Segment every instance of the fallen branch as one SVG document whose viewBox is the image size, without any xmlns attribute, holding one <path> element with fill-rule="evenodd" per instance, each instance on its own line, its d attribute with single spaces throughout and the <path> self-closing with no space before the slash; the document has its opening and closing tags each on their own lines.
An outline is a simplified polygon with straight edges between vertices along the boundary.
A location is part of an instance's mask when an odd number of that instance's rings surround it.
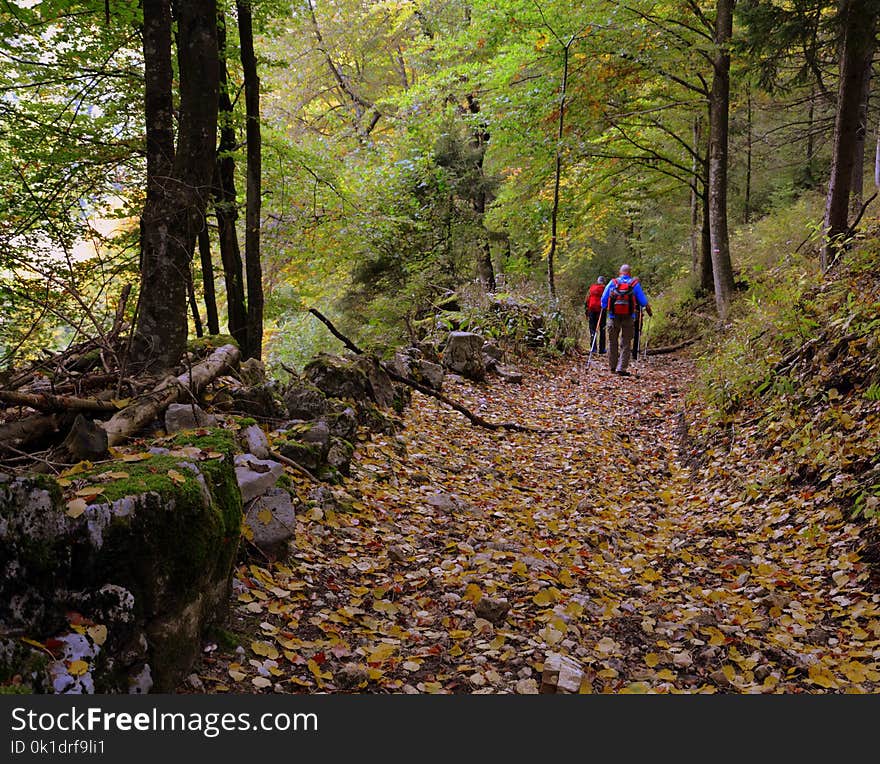
<svg viewBox="0 0 880 764">
<path fill-rule="evenodd" d="M 296 469 L 301 472 L 314 482 L 319 483 L 322 482 L 306 468 L 292 460 L 275 451 L 270 451 L 269 454 L 272 459 Z"/>
<path fill-rule="evenodd" d="M 54 395 L 46 393 L 28 393 L 6 390 L 0 390 L 0 401 L 11 404 L 30 407 L 36 410 L 49 412 L 68 411 L 111 412 L 117 411 L 118 407 L 112 403 L 95 399 L 88 399 Z"/>
<path fill-rule="evenodd" d="M 108 421 L 102 425 L 108 436 L 108 445 L 114 446 L 141 429 L 158 416 L 170 405 L 180 401 L 190 400 L 201 392 L 205 386 L 227 369 L 231 369 L 240 360 L 240 351 L 235 345 L 229 344 L 219 347 L 206 359 L 179 376 L 166 378 L 153 390 L 140 396 L 127 407 L 119 411 Z"/>
<path fill-rule="evenodd" d="M 651 356 L 672 353 L 691 345 L 697 341 L 696 337 L 681 342 L 674 345 L 648 348 L 644 350 L 644 354 Z"/>
<path fill-rule="evenodd" d="M 475 414 L 463 405 L 439 392 L 427 387 L 412 379 L 398 374 L 382 361 L 378 361 L 379 365 L 388 376 L 393 380 L 406 385 L 425 395 L 432 397 L 446 404 L 463 415 L 474 425 L 494 431 L 503 429 L 518 432 L 544 434 L 558 431 L 544 430 L 510 422 L 500 423 L 491 422 Z M 338 331 L 328 319 L 316 309 L 310 307 L 309 312 L 316 316 L 347 348 L 356 354 L 361 355 L 365 353 L 350 340 Z"/>
</svg>

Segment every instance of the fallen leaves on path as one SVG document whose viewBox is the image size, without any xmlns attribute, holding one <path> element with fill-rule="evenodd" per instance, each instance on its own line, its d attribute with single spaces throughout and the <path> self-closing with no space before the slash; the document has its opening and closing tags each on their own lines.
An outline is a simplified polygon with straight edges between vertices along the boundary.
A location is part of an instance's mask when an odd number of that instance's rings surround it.
<svg viewBox="0 0 880 764">
<path fill-rule="evenodd" d="M 686 358 L 666 357 L 642 361 L 631 378 L 613 376 L 601 365 L 568 358 L 528 367 L 523 385 L 477 385 L 452 377 L 445 390 L 483 417 L 566 431 L 542 436 L 480 430 L 437 401 L 415 393 L 401 436 L 376 436 L 358 447 L 350 479 L 327 500 L 300 512 L 290 556 L 282 562 L 242 565 L 236 573 L 232 624 L 242 643 L 235 649 L 212 649 L 198 669 L 206 692 L 523 693 L 554 691 L 613 693 L 773 693 L 876 692 L 880 686 L 880 597 L 867 589 L 868 571 L 858 554 L 858 530 L 821 491 L 790 492 L 770 462 L 762 463 L 745 447 L 702 453 L 699 467 L 679 451 L 679 417 L 692 368 Z"/>
</svg>

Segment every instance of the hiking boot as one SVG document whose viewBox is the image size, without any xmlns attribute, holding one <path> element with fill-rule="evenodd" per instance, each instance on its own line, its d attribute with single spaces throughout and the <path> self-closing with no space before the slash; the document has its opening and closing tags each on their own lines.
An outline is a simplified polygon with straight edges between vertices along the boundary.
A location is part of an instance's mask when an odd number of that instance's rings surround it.
<svg viewBox="0 0 880 764">
<path fill-rule="evenodd" d="M 621 376 L 631 376 L 630 372 L 629 372 L 625 370 L 619 370 L 614 373 L 616 373 Z"/>
</svg>

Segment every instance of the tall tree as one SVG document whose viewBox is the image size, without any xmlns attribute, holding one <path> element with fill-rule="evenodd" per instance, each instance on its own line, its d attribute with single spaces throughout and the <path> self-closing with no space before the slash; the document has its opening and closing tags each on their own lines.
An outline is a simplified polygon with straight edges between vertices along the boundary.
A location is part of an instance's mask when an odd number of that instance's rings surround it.
<svg viewBox="0 0 880 764">
<path fill-rule="evenodd" d="M 868 69 L 867 61 L 873 55 L 875 30 L 878 10 L 877 0 L 840 0 L 838 8 L 840 35 L 839 79 L 830 176 L 826 200 L 824 223 L 825 242 L 821 254 L 821 264 L 823 271 L 832 263 L 843 246 L 848 227 L 849 204 L 855 161 L 855 147 L 859 130 L 859 115 L 866 88 L 865 79 Z"/>
<path fill-rule="evenodd" d="M 217 21 L 219 57 L 219 143 L 217 147 L 213 187 L 214 209 L 217 221 L 219 246 L 227 298 L 227 320 L 229 333 L 244 350 L 247 346 L 247 314 L 243 266 L 237 230 L 238 208 L 235 178 L 235 151 L 237 143 L 228 71 L 227 44 L 227 28 L 225 16 L 221 13 Z"/>
<path fill-rule="evenodd" d="M 183 0 L 171 4 L 178 27 L 179 113 L 177 150 L 166 179 L 148 178 L 147 186 L 155 192 L 146 201 L 141 219 L 141 286 L 138 316 L 133 347 L 133 361 L 137 364 L 156 369 L 170 368 L 178 362 L 184 350 L 187 336 L 187 276 L 196 237 L 203 224 L 212 169 L 217 116 L 218 60 L 216 28 L 216 3 L 212 0 Z M 171 34 L 169 0 L 147 0 L 144 4 L 145 45 L 145 80 L 147 87 L 163 93 L 145 104 L 165 103 L 173 85 L 163 64 L 170 58 Z M 146 114 L 147 125 L 165 134 L 166 113 L 151 111 Z M 158 58 L 164 69 L 158 75 L 150 69 Z"/>
<path fill-rule="evenodd" d="M 735 0 L 718 0 L 716 7 L 713 71 L 713 79 L 709 102 L 709 151 L 708 176 L 709 228 L 716 308 L 721 321 L 726 321 L 734 285 L 733 272 L 730 251 L 727 214 L 729 110 L 730 98 L 730 54 L 729 45 L 732 34 Z"/>
<path fill-rule="evenodd" d="M 263 315 L 264 303 L 260 246 L 262 161 L 260 115 L 260 84 L 254 47 L 252 14 L 250 0 L 236 2 L 245 92 L 247 161 L 245 249 L 245 265 L 247 280 L 247 343 L 243 354 L 245 358 L 262 358 Z"/>
</svg>

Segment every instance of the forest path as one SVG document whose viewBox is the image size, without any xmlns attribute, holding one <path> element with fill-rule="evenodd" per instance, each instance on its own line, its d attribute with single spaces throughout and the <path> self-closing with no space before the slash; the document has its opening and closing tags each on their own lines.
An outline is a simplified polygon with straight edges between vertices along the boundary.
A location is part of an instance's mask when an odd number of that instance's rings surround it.
<svg viewBox="0 0 880 764">
<path fill-rule="evenodd" d="M 880 686 L 878 597 L 865 589 L 869 571 L 856 552 L 856 531 L 817 495 L 793 494 L 774 483 L 774 465 L 758 462 L 746 448 L 702 453 L 702 466 L 687 467 L 679 457 L 679 417 L 694 366 L 684 355 L 642 359 L 627 379 L 611 374 L 602 361 L 567 358 L 527 367 L 522 385 L 448 379 L 443 391 L 491 421 L 507 421 L 567 431 L 545 435 L 477 429 L 440 402 L 414 392 L 403 433 L 360 444 L 337 511 L 302 510 L 292 554 L 286 561 L 239 567 L 231 623 L 241 647 L 219 646 L 196 667 L 203 692 L 524 693 L 562 689 L 585 692 L 875 692 Z"/>
</svg>

